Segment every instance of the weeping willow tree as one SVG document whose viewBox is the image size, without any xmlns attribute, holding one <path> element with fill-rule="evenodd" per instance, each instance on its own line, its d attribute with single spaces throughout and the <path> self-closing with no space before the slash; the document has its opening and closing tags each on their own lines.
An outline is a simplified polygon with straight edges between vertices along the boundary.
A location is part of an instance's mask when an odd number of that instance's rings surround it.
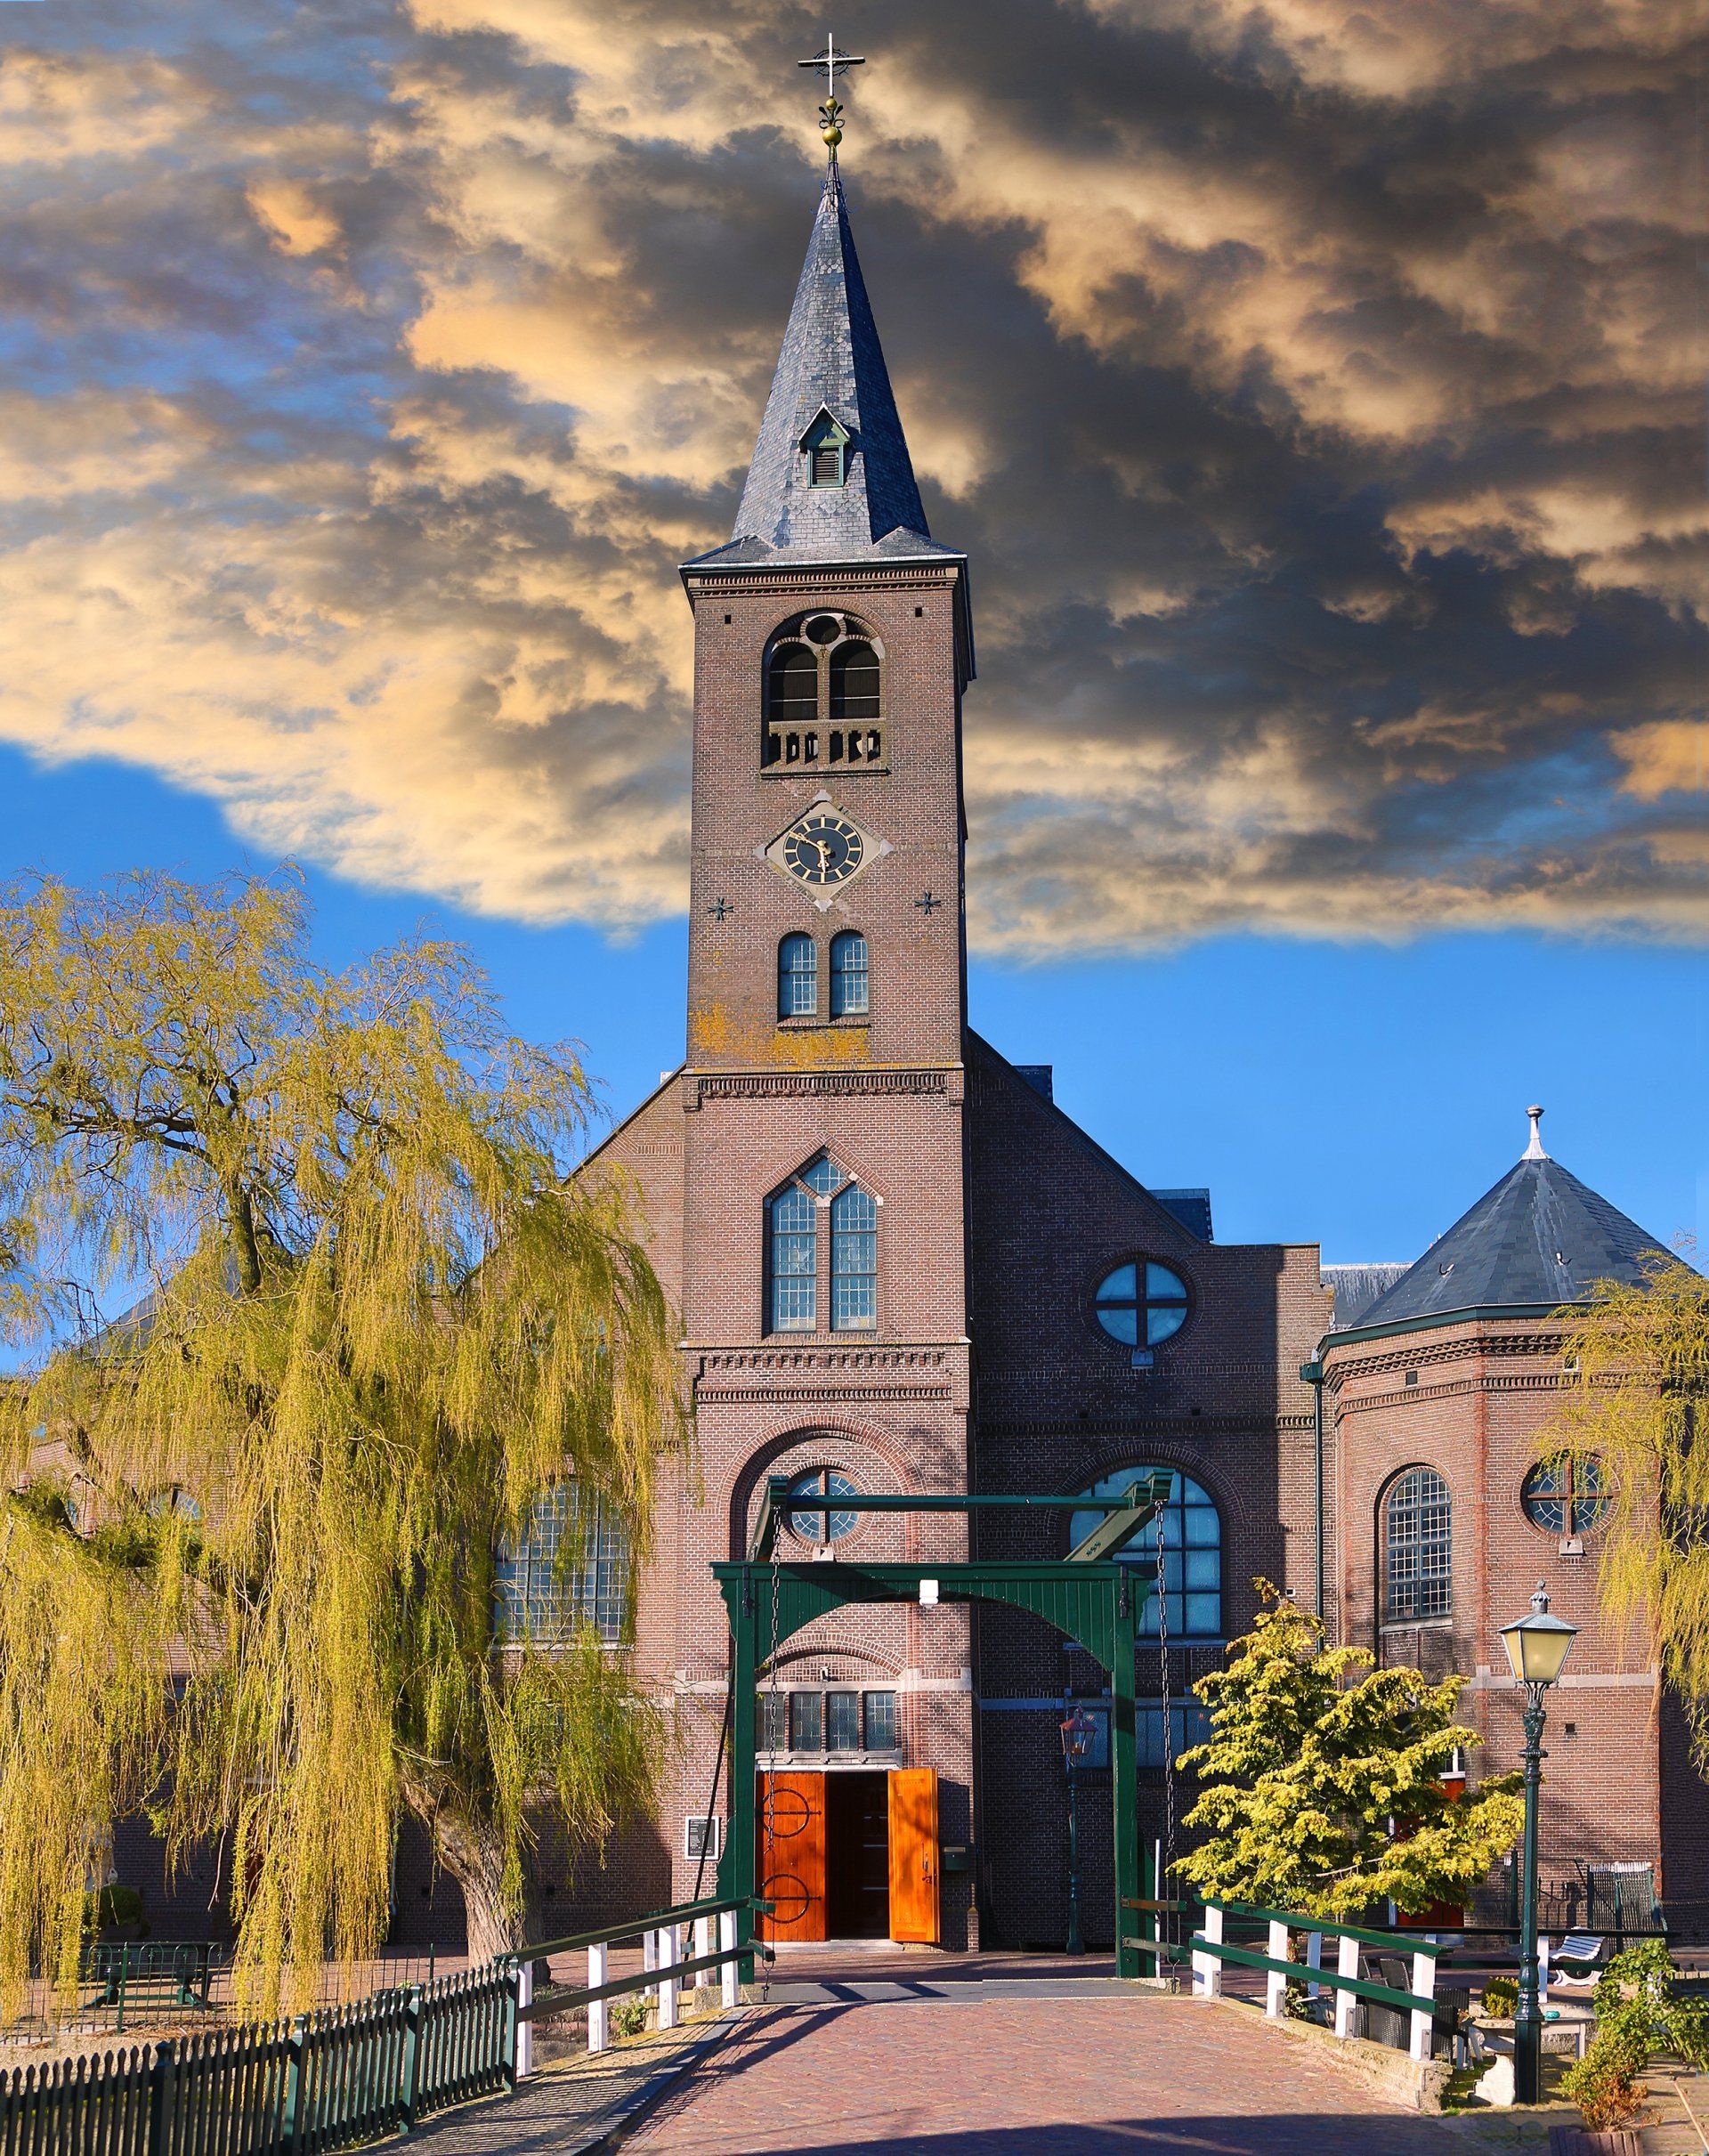
<svg viewBox="0 0 1709 2156">
<path fill-rule="evenodd" d="M 1600 1282 L 1585 1306 L 1564 1309 L 1563 1348 L 1571 1379 L 1552 1429 L 1559 1444 L 1551 1459 L 1557 1471 L 1571 1466 L 1577 1488 L 1592 1492 L 1599 1506 L 1599 1598 L 1616 1633 L 1632 1630 L 1648 1638 L 1660 1681 L 1673 1691 L 1689 1720 L 1698 1765 L 1709 1771 L 1709 1281 L 1685 1264 L 1657 1252 L 1640 1283 Z"/>
<path fill-rule="evenodd" d="M 73 1974 L 87 1890 L 101 1877 L 112 1821 L 146 1806 L 174 1860 L 213 1839 L 222 1846 L 242 1963 L 258 1997 L 296 1990 L 324 1957 L 361 1958 L 384 1937 L 393 1838 L 406 1810 L 425 1822 L 465 1896 L 474 1956 L 517 1941 L 525 1853 L 544 1805 L 583 1849 L 649 1795 L 665 1736 L 659 1718 L 586 1625 L 546 1649 L 494 1636 L 494 1551 L 524 1529 L 539 1493 L 570 1479 L 623 1534 L 632 1571 L 645 1554 L 654 1463 L 677 1437 L 668 1309 L 616 1190 L 565 1179 L 589 1113 L 589 1087 L 575 1058 L 506 1038 L 479 971 L 457 948 L 421 942 L 336 974 L 310 961 L 303 895 L 289 879 L 198 887 L 149 876 L 92 895 L 36 880 L 0 902 L 0 1316 L 12 1370 L 0 1397 L 0 1992 L 14 1998 L 31 1966 Z M 557 1560 L 571 1575 L 582 1559 L 572 1530 Z"/>
</svg>

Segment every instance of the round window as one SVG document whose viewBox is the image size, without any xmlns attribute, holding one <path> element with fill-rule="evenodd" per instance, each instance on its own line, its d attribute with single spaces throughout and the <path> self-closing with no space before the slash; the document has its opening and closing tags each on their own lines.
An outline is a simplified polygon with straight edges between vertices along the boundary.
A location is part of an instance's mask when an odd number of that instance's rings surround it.
<svg viewBox="0 0 1709 2156">
<path fill-rule="evenodd" d="M 827 614 L 821 614 L 809 618 L 805 626 L 805 634 L 814 644 L 823 646 L 836 642 L 843 632 L 843 625 L 838 617 Z"/>
<path fill-rule="evenodd" d="M 790 1487 L 790 1500 L 819 1500 L 811 1509 L 792 1505 L 787 1518 L 790 1529 L 798 1539 L 822 1544 L 834 1543 L 848 1536 L 858 1524 L 860 1515 L 854 1511 L 837 1509 L 836 1499 L 854 1497 L 859 1494 L 854 1482 L 836 1470 L 816 1470 L 794 1479 Z"/>
<path fill-rule="evenodd" d="M 1173 1336 L 1185 1323 L 1188 1307 L 1187 1291 L 1182 1279 L 1170 1268 L 1154 1261 L 1137 1260 L 1114 1268 L 1098 1285 L 1094 1307 L 1099 1325 L 1113 1339 L 1127 1347 L 1154 1347 Z"/>
<path fill-rule="evenodd" d="M 1611 1504 L 1600 1460 L 1592 1455 L 1548 1460 L 1538 1463 L 1527 1474 L 1521 1487 L 1521 1505 L 1531 1524 L 1546 1532 L 1572 1539 L 1594 1530 Z"/>
</svg>

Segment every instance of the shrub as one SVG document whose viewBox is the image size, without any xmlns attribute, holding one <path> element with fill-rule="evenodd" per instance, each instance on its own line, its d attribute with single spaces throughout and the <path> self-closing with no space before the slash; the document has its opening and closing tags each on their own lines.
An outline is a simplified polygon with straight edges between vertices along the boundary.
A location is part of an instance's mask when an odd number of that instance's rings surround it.
<svg viewBox="0 0 1709 2156">
<path fill-rule="evenodd" d="M 122 1884 L 109 1884 L 86 1896 L 83 1928 L 87 1935 L 95 1937 L 114 1927 L 142 1924 L 143 1901 L 138 1889 Z"/>
<path fill-rule="evenodd" d="M 1519 1987 L 1517 1979 L 1499 1976 L 1490 1980 L 1484 1987 L 1481 2001 L 1481 2012 L 1489 2019 L 1501 2019 L 1512 2016 L 1517 2007 Z"/>
<path fill-rule="evenodd" d="M 1647 1941 L 1614 1957 L 1600 1979 L 1595 1991 L 1596 2030 L 1584 2057 L 1564 2076 L 1562 2090 L 1579 2108 L 1587 2128 L 1595 2131 L 1619 2126 L 1636 2116 L 1642 2103 L 1641 2075 L 1656 2059 L 1673 2055 L 1700 2070 L 1709 2066 L 1709 2007 L 1682 1996 L 1663 1941 Z"/>
</svg>

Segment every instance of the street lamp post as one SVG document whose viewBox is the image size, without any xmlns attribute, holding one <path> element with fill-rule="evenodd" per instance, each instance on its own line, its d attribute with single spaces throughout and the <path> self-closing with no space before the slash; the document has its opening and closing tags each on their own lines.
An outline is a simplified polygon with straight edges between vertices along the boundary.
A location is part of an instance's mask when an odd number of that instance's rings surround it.
<svg viewBox="0 0 1709 2156">
<path fill-rule="evenodd" d="M 1094 1718 L 1079 1706 L 1059 1724 L 1068 1788 L 1069 1856 L 1069 1915 L 1065 1951 L 1073 1956 L 1085 1951 L 1080 1930 L 1077 1810 L 1078 1769 L 1094 1735 Z"/>
<path fill-rule="evenodd" d="M 1537 1947 L 1538 1862 L 1538 1811 L 1545 1690 L 1558 1680 L 1577 1628 L 1550 1614 L 1547 1590 L 1541 1580 L 1531 1600 L 1531 1614 L 1503 1628 L 1502 1635 L 1512 1674 L 1525 1691 L 1524 1730 L 1524 1817 L 1521 1898 L 1519 1987 L 1515 2016 L 1514 2095 L 1517 2103 L 1534 2103 L 1539 2100 L 1542 2022 Z"/>
</svg>

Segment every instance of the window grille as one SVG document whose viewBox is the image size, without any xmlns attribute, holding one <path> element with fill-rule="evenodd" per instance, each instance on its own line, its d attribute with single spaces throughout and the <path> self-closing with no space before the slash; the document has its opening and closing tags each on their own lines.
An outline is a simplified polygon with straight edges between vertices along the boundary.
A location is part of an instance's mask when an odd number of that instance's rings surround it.
<svg viewBox="0 0 1709 2156">
<path fill-rule="evenodd" d="M 861 1699 L 858 1691 L 830 1691 L 826 1696 L 825 1730 L 825 1748 L 829 1754 L 862 1749 Z"/>
<path fill-rule="evenodd" d="M 1113 1339 L 1130 1348 L 1152 1348 L 1172 1337 L 1184 1325 L 1188 1311 L 1188 1294 L 1182 1278 L 1170 1268 L 1154 1261 L 1138 1260 L 1115 1268 L 1104 1278 L 1097 1290 L 1094 1308 L 1099 1325 Z"/>
<path fill-rule="evenodd" d="M 797 1183 L 771 1200 L 770 1272 L 771 1327 L 773 1331 L 813 1330 L 816 1324 L 817 1257 L 817 1209 L 809 1192 Z"/>
<path fill-rule="evenodd" d="M 790 1694 L 790 1748 L 797 1752 L 818 1752 L 823 1749 L 823 1695 L 815 1691 L 797 1690 Z"/>
<path fill-rule="evenodd" d="M 1169 1708 L 1169 1747 L 1166 1763 L 1164 1746 L 1163 1711 L 1161 1702 L 1150 1705 L 1141 1701 L 1136 1707 L 1136 1756 L 1138 1768 L 1160 1770 L 1189 1747 L 1206 1741 L 1211 1734 L 1211 1711 L 1201 1704 L 1192 1703 Z"/>
<path fill-rule="evenodd" d="M 867 1751 L 895 1751 L 897 1747 L 896 1694 L 892 1691 L 871 1691 L 863 1696 L 863 1746 Z"/>
<path fill-rule="evenodd" d="M 899 1748 L 896 1693 L 893 1690 L 791 1689 L 774 1692 L 766 1687 L 756 1694 L 757 1749 L 763 1762 L 767 1754 L 813 1754 L 825 1756 L 863 1753 L 895 1754 Z"/>
<path fill-rule="evenodd" d="M 804 1504 L 789 1512 L 787 1520 L 790 1531 L 801 1539 L 822 1544 L 838 1541 L 853 1532 L 860 1519 L 856 1512 L 835 1509 L 834 1500 L 857 1495 L 856 1484 L 838 1471 L 820 1468 L 796 1478 L 790 1487 L 791 1500 L 813 1498 L 833 1501 L 808 1508 Z"/>
<path fill-rule="evenodd" d="M 814 938 L 806 933 L 792 932 L 780 940 L 778 961 L 778 1014 L 782 1018 L 815 1015 L 818 1008 L 817 982 L 817 952 Z M 835 960 L 833 953 L 833 1003 L 835 995 Z"/>
<path fill-rule="evenodd" d="M 869 1330 L 876 1326 L 877 1248 L 878 1208 L 871 1196 L 852 1183 L 840 1191 L 831 1204 L 831 1324 L 836 1330 Z"/>
<path fill-rule="evenodd" d="M 1447 1617 L 1451 1611 L 1451 1497 L 1446 1480 L 1432 1469 L 1418 1466 L 1406 1471 L 1391 1486 L 1385 1502 L 1386 1585 L 1385 1596 L 1386 1619 L 1391 1622 L 1417 1621 Z"/>
<path fill-rule="evenodd" d="M 789 1704 L 790 1693 L 765 1689 L 757 1694 L 757 1747 L 761 1753 L 782 1753 L 790 1750 Z"/>
<path fill-rule="evenodd" d="M 1170 1474 L 1170 1492 L 1162 1512 L 1163 1611 L 1170 1641 L 1222 1638 L 1220 1517 L 1214 1501 L 1200 1484 L 1177 1471 L 1153 1463 L 1125 1468 L 1102 1479 L 1083 1495 L 1089 1497 L 1121 1496 L 1138 1479 L 1149 1474 Z M 1157 1526 L 1154 1522 L 1116 1561 L 1152 1562 L 1157 1556 Z M 1089 1536 L 1107 1515 L 1091 1511 L 1071 1514 L 1068 1533 L 1070 1548 Z M 1156 1594 L 1148 1599 L 1141 1625 L 1154 1637 L 1161 1627 Z"/>
<path fill-rule="evenodd" d="M 868 1013 L 868 944 L 863 933 L 844 930 L 833 938 L 830 948 L 830 1017 L 835 1017 L 864 1015 Z"/>
<path fill-rule="evenodd" d="M 495 1630 L 502 1642 L 566 1643 L 588 1626 L 608 1645 L 621 1639 L 626 1614 L 628 1562 L 628 1538 L 597 1498 L 586 1496 L 575 1483 L 558 1483 L 535 1497 L 520 1536 L 499 1542 L 494 1566 Z"/>
</svg>

